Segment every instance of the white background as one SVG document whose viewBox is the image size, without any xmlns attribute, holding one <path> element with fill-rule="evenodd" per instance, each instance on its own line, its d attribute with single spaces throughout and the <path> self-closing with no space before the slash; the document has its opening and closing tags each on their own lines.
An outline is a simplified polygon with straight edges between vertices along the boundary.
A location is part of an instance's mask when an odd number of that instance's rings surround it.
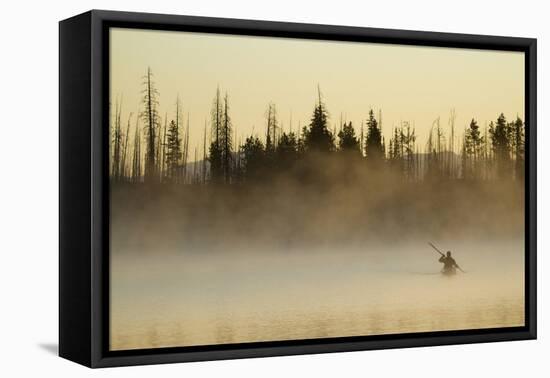
<svg viewBox="0 0 550 378">
<path fill-rule="evenodd" d="M 57 357 L 57 332 L 58 164 L 58 21 L 93 8 L 121 10 L 348 25 L 420 30 L 534 37 L 538 38 L 538 115 L 539 141 L 550 140 L 545 107 L 548 101 L 549 73 L 550 29 L 545 1 L 406 1 L 331 1 L 324 4 L 320 1 L 277 0 L 268 2 L 239 0 L 133 1 L 83 1 L 61 2 L 12 0 L 3 2 L 0 39 L 1 43 L 0 118 L 0 207 L 2 259 L 0 263 L 0 375 L 4 377 L 35 376 L 78 377 L 89 376 L 122 377 L 174 376 L 183 377 L 233 377 L 354 376 L 461 377 L 480 376 L 513 377 L 524 376 L 543 377 L 549 374 L 550 328 L 544 318 L 549 313 L 548 302 L 544 300 L 549 284 L 547 224 L 542 216 L 549 212 L 547 166 L 550 162 L 548 147 L 539 142 L 539 214 L 539 312 L 539 341 L 530 341 L 302 356 L 90 370 Z"/>
</svg>

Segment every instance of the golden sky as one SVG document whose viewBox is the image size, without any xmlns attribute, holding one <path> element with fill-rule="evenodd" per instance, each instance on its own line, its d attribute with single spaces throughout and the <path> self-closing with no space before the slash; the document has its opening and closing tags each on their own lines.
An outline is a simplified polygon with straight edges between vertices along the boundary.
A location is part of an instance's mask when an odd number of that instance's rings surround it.
<svg viewBox="0 0 550 378">
<path fill-rule="evenodd" d="M 426 136 L 435 119 L 441 116 L 441 125 L 447 127 L 451 109 L 455 108 L 457 129 L 461 130 L 468 125 L 471 118 L 476 118 L 481 126 L 496 118 L 503 111 L 508 118 L 524 115 L 524 53 L 516 52 L 310 40 L 113 28 L 110 32 L 110 60 L 111 102 L 114 106 L 116 96 L 123 96 L 123 125 L 132 111 L 134 121 L 140 102 L 143 77 L 149 65 L 152 69 L 159 94 L 159 114 L 174 119 L 176 96 L 180 96 L 185 117 L 190 118 L 190 161 L 195 147 L 202 151 L 202 135 L 205 121 L 210 119 L 210 111 L 217 86 L 229 95 L 230 113 L 238 138 L 253 133 L 263 137 L 266 129 L 265 112 L 269 102 L 275 102 L 284 129 L 289 130 L 291 118 L 293 128 L 309 123 L 315 102 L 319 85 L 330 115 L 330 121 L 337 129 L 341 116 L 354 124 L 358 133 L 362 119 L 366 119 L 370 108 L 382 112 L 384 134 L 388 140 L 392 127 L 405 120 L 415 124 L 419 146 L 424 146 Z"/>
</svg>

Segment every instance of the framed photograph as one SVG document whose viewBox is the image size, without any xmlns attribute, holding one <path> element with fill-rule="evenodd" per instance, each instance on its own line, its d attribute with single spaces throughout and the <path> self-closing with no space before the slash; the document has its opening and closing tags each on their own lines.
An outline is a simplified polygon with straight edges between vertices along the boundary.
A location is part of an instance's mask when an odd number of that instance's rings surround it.
<svg viewBox="0 0 550 378">
<path fill-rule="evenodd" d="M 60 22 L 60 356 L 91 367 L 145 364 L 530 339 L 536 338 L 536 39 L 102 11 L 95 10 Z"/>
</svg>

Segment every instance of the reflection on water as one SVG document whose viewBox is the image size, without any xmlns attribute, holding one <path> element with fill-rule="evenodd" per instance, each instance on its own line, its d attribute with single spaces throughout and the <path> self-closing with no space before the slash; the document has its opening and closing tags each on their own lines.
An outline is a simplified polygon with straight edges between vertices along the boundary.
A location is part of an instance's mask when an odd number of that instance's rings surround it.
<svg viewBox="0 0 550 378">
<path fill-rule="evenodd" d="M 397 249 L 380 251 L 302 251 L 226 254 L 205 253 L 185 254 L 175 252 L 152 256 L 122 254 L 111 257 L 111 350 L 316 338 L 520 326 L 524 325 L 524 286 L 522 241 L 505 242 L 498 248 L 481 244 L 463 245 L 456 250 L 456 258 L 467 273 L 449 277 L 438 274 L 440 267 L 432 250 L 420 244 L 413 250 Z"/>
</svg>

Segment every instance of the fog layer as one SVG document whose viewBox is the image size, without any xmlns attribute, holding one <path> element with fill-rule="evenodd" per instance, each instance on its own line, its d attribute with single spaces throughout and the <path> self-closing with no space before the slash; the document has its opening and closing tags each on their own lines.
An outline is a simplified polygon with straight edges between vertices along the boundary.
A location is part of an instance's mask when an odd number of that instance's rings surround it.
<svg viewBox="0 0 550 378">
<path fill-rule="evenodd" d="M 111 185 L 111 349 L 125 349 L 401 333 L 520 326 L 524 324 L 524 255 L 523 188 L 514 181 L 440 181 L 409 182 L 375 171 L 364 177 L 350 170 L 335 177 L 329 166 L 317 172 L 315 182 L 303 174 L 298 182 L 276 177 L 269 181 L 227 186 L 190 185 L 178 186 Z M 440 274 L 439 255 L 426 242 L 433 242 L 444 251 L 451 250 L 458 263 L 466 272 L 449 278 Z"/>
</svg>

